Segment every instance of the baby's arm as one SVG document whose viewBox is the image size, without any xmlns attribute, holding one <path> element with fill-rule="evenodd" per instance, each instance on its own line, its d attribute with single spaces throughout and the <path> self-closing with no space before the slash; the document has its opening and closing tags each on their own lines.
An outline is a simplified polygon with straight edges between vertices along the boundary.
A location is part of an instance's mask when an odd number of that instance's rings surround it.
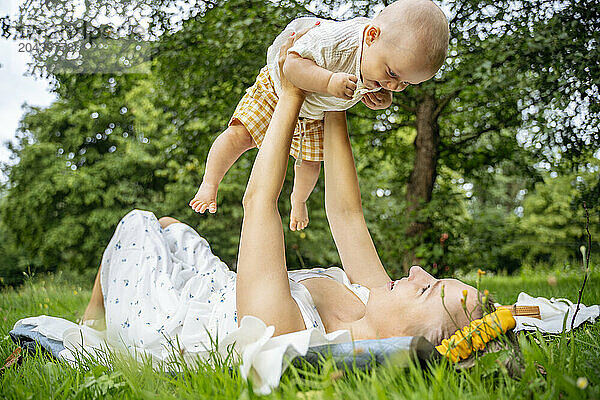
<svg viewBox="0 0 600 400">
<path fill-rule="evenodd" d="M 288 80 L 297 87 L 306 91 L 327 94 L 349 100 L 353 97 L 356 87 L 357 77 L 353 75 L 341 72 L 335 73 L 319 66 L 312 60 L 303 58 L 296 53 L 291 52 L 286 59 L 283 68 L 283 72 Z"/>
<path fill-rule="evenodd" d="M 376 92 L 371 92 L 364 94 L 361 100 L 367 107 L 373 110 L 379 110 L 388 108 L 391 104 L 393 99 L 392 92 L 383 88 Z"/>
</svg>

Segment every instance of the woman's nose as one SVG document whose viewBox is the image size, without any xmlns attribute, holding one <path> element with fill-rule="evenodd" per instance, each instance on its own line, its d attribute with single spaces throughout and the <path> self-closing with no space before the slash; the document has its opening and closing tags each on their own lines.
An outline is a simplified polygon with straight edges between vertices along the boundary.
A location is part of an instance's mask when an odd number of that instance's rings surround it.
<svg viewBox="0 0 600 400">
<path fill-rule="evenodd" d="M 435 279 L 435 278 L 419 266 L 415 266 L 410 267 L 408 280 L 426 281 L 430 281 Z"/>
</svg>

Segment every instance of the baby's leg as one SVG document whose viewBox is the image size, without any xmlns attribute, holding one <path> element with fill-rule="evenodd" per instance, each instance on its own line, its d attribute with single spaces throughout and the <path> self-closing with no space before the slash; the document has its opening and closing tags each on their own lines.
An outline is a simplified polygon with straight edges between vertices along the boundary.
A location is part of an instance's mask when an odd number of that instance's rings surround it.
<svg viewBox="0 0 600 400">
<path fill-rule="evenodd" d="M 207 209 L 211 213 L 215 213 L 217 208 L 216 199 L 218 187 L 225 174 L 237 159 L 246 151 L 256 146 L 250 134 L 242 124 L 238 123 L 230 126 L 220 135 L 217 138 L 211 147 L 207 159 L 204 177 L 202 182 L 195 196 L 189 203 L 190 207 L 197 212 L 204 213 Z"/>
<path fill-rule="evenodd" d="M 314 188 L 319 176 L 321 163 L 317 161 L 307 161 L 303 160 L 300 165 L 295 165 L 295 170 L 294 185 L 290 200 L 291 200 L 290 227 L 292 231 L 304 229 L 308 224 L 309 220 L 306 202 L 310 194 Z"/>
</svg>

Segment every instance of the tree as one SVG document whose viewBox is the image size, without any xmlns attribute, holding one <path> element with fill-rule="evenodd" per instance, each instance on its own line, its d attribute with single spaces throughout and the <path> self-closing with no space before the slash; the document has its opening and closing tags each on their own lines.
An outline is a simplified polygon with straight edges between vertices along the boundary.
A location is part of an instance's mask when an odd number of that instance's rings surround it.
<svg viewBox="0 0 600 400">
<path fill-rule="evenodd" d="M 387 131 L 410 125 L 415 129 L 413 166 L 406 188 L 407 216 L 411 221 L 406 231 L 407 237 L 416 237 L 419 243 L 432 224 L 423 214 L 432 198 L 440 164 L 468 174 L 477 169 L 485 169 L 511 157 L 518 143 L 516 137 L 519 130 L 530 126 L 531 112 L 538 121 L 549 122 L 536 127 L 536 140 L 542 141 L 545 149 L 551 148 L 556 126 L 549 120 L 556 118 L 563 120 L 560 136 L 570 138 L 570 143 L 560 148 L 574 158 L 588 144 L 599 144 L 598 135 L 582 134 L 572 115 L 563 112 L 569 100 L 579 105 L 597 103 L 598 91 L 593 80 L 598 67 L 599 11 L 590 1 L 562 3 L 559 9 L 554 1 L 534 1 L 530 2 L 461 0 L 442 2 L 450 18 L 451 40 L 449 59 L 435 79 L 408 89 L 395 99 L 396 111 L 384 114 L 382 123 Z M 376 3 L 350 2 L 347 15 L 372 15 Z M 586 125 L 597 126 L 598 108 L 590 105 Z M 328 16 L 336 9 L 337 1 L 329 1 L 318 11 Z M 418 260 L 413 251 L 408 252 L 404 265 L 405 269 Z M 550 104 L 556 104 L 557 113 L 546 115 L 543 110 Z M 543 83 L 555 79 L 557 84 L 547 89 Z M 563 95 L 554 92 L 557 86 L 561 88 Z M 503 140 L 486 140 L 495 135 Z M 582 96 L 569 95 L 575 91 Z"/>
<path fill-rule="evenodd" d="M 13 166 L 3 166 L 9 179 L 1 211 L 4 223 L 9 226 L 28 256 L 28 263 L 44 269 L 55 269 L 63 264 L 78 269 L 98 267 L 103 247 L 108 241 L 117 222 L 130 208 L 153 208 L 163 199 L 162 188 L 165 181 L 153 172 L 160 166 L 162 149 L 158 129 L 144 130 L 140 125 L 139 113 L 149 114 L 142 103 L 149 87 L 132 76 L 116 78 L 98 75 L 71 77 L 79 84 L 69 83 L 80 90 L 63 94 L 62 98 L 45 109 L 30 107 L 21 123 L 18 144 L 10 146 L 14 156 L 20 161 Z"/>
<path fill-rule="evenodd" d="M 366 217 L 385 264 L 394 265 L 404 258 L 404 269 L 414 262 L 436 263 L 439 268 L 475 261 L 465 255 L 475 240 L 497 234 L 503 238 L 517 237 L 514 230 L 485 230 L 490 215 L 514 225 L 515 194 L 541 180 L 534 161 L 548 161 L 560 172 L 581 168 L 597 146 L 598 91 L 593 77 L 597 75 L 598 12 L 590 0 L 557 4 L 550 1 L 521 2 L 460 0 L 441 3 L 451 19 L 452 40 L 449 59 L 435 79 L 400 93 L 391 108 L 377 113 L 359 105 L 348 112 L 350 130 L 359 172 Z M 149 27 L 144 34 L 153 56 L 147 75 L 131 74 L 129 69 L 98 75 L 58 73 L 51 53 L 36 53 L 37 73 L 52 73 L 60 101 L 47 110 L 33 109 L 24 121 L 20 144 L 12 150 L 22 161 L 10 171 L 7 198 L 16 206 L 34 204 L 24 188 L 33 188 L 49 198 L 42 201 L 42 215 L 52 215 L 54 225 L 65 225 L 54 236 L 65 235 L 64 248 L 56 238 L 59 255 L 45 258 L 56 264 L 76 248 L 76 238 L 107 237 L 108 227 L 97 237 L 94 224 L 83 222 L 90 207 L 107 207 L 97 199 L 110 192 L 112 213 L 102 214 L 107 227 L 132 206 L 143 206 L 171 214 L 199 229 L 228 264 L 234 266 L 241 213 L 240 201 L 255 153 L 249 152 L 226 176 L 219 194 L 219 216 L 211 217 L 194 215 L 186 206 L 201 179 L 205 157 L 211 142 L 224 128 L 235 105 L 264 62 L 267 46 L 292 17 L 309 14 L 338 19 L 359 15 L 372 16 L 381 4 L 374 2 L 348 2 L 346 15 L 334 14 L 340 9 L 338 0 L 327 0 L 315 10 L 309 2 L 272 4 L 261 0 L 202 2 L 178 11 L 176 2 L 157 0 L 143 5 L 137 1 L 119 11 L 122 2 L 88 2 L 82 16 L 76 16 L 68 6 L 32 0 L 23 7 L 21 21 L 32 23 L 43 30 L 62 20 L 75 24 L 87 22 L 91 33 L 102 33 L 109 27 L 92 23 L 101 9 L 122 14 L 124 32 L 141 24 L 132 10 L 144 8 Z M 322 181 L 311 198 L 311 228 L 302 234 L 286 232 L 288 262 L 290 266 L 332 263 L 337 259 L 323 212 Z M 30 236 L 31 255 L 50 253 L 32 242 L 35 233 L 45 234 L 45 220 L 33 218 L 31 226 L 15 225 L 15 235 Z M 288 194 L 291 187 L 289 175 L 280 204 L 284 216 L 289 210 Z M 93 44 L 75 55 L 95 59 L 102 54 Z M 599 183 L 588 178 L 583 195 L 593 199 Z M 474 185 L 472 200 L 466 200 L 461 181 Z M 499 249 L 489 262 L 497 262 L 504 250 Z M 123 174 L 111 168 L 121 163 Z M 86 44 L 75 34 L 72 42 Z M 68 199 L 66 213 L 60 199 Z M 78 204 L 77 198 L 87 198 L 88 203 Z M 116 146 L 119 158 L 108 150 Z M 71 224 L 79 233 L 67 232 Z"/>
</svg>

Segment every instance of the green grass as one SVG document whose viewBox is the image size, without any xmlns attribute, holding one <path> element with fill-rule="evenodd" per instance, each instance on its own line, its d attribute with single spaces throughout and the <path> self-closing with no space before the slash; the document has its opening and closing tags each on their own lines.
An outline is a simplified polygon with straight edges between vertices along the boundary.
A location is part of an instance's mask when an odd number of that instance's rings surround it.
<svg viewBox="0 0 600 400">
<path fill-rule="evenodd" d="M 405 369 L 392 365 L 380 366 L 369 371 L 337 371 L 331 360 L 324 360 L 318 368 L 306 365 L 289 368 L 282 378 L 280 387 L 267 397 L 293 399 L 313 399 L 430 398 L 508 399 L 525 398 L 600 398 L 600 323 L 584 325 L 572 334 L 556 335 L 520 334 L 519 339 L 525 367 L 520 378 L 511 378 L 502 365 L 496 362 L 497 354 L 482 356 L 473 368 L 467 371 L 456 371 L 445 362 L 437 362 L 424 371 L 414 365 Z M 21 365 L 7 370 L 0 378 L 0 398 L 18 399 L 76 398 L 170 398 L 177 399 L 254 398 L 251 386 L 240 377 L 237 369 L 224 365 L 213 367 L 204 364 L 178 375 L 157 373 L 147 364 L 141 365 L 126 359 L 116 359 L 110 369 L 89 361 L 75 369 L 41 354 L 26 355 Z M 3 290 L 0 295 L 0 358 L 4 361 L 16 347 L 7 334 L 17 320 L 24 317 L 46 314 L 77 321 L 81 316 L 91 293 L 91 284 L 76 283 L 59 275 L 35 277 L 18 289 Z M 498 302 L 507 304 L 515 301 L 519 292 L 524 291 L 534 296 L 565 297 L 575 302 L 582 279 L 581 273 L 567 270 L 555 270 L 550 272 L 526 273 L 513 277 L 485 275 L 481 287 L 491 290 Z M 592 273 L 583 300 L 588 305 L 600 302 L 600 273 Z M 589 384 L 584 390 L 577 386 L 578 378 L 585 378 Z M 548 278 L 551 273 L 557 280 L 552 286 Z M 463 277 L 473 284 L 473 275 Z"/>
</svg>

